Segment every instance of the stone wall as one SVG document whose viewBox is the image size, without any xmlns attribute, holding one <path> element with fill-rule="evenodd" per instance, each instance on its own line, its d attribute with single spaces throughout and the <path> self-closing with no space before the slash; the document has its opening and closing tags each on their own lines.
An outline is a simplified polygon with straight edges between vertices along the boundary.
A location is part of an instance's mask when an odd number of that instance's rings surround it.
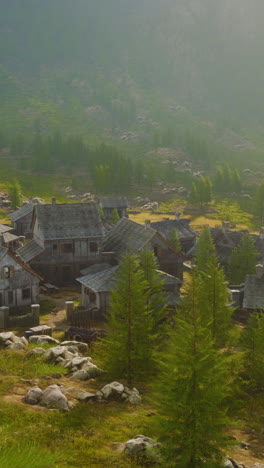
<svg viewBox="0 0 264 468">
<path fill-rule="evenodd" d="M 19 327 L 20 328 L 30 328 L 34 326 L 39 326 L 39 312 L 40 308 L 39 304 L 31 304 L 31 312 L 25 315 L 16 316 L 10 315 L 10 311 L 8 307 L 0 307 L 0 329 L 11 329 Z"/>
</svg>

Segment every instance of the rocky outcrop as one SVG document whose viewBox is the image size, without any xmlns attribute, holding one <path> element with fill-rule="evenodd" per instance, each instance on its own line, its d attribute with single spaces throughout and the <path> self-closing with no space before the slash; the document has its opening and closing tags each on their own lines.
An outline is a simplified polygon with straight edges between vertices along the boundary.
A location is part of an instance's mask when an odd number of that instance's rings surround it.
<svg viewBox="0 0 264 468">
<path fill-rule="evenodd" d="M 48 335 L 33 335 L 29 337 L 29 342 L 35 344 L 60 344 L 60 342 L 54 338 Z"/>
<path fill-rule="evenodd" d="M 161 444 L 156 442 L 152 439 L 143 435 L 136 435 L 134 438 L 126 442 L 124 448 L 124 454 L 132 458 L 139 459 L 143 462 L 147 462 L 152 464 L 159 463 L 159 449 Z"/>
<path fill-rule="evenodd" d="M 67 398 L 63 393 L 61 389 L 58 385 L 51 385 L 46 388 L 43 392 L 36 384 L 34 387 L 27 392 L 23 399 L 24 402 L 31 405 L 37 405 L 44 406 L 55 409 L 58 409 L 62 411 L 68 411 L 72 408 Z"/>
<path fill-rule="evenodd" d="M 17 337 L 14 333 L 10 331 L 11 332 L 4 332 L 0 333 L 0 347 L 16 350 L 22 351 L 26 349 L 28 345 L 28 340 L 24 337 Z"/>
<path fill-rule="evenodd" d="M 118 382 L 112 382 L 112 383 L 105 385 L 101 390 L 97 391 L 96 396 L 97 400 L 103 400 L 107 401 L 111 400 L 120 401 L 124 401 L 129 403 L 133 405 L 139 405 L 142 401 L 138 391 L 136 388 L 130 389 L 122 384 Z"/>
</svg>

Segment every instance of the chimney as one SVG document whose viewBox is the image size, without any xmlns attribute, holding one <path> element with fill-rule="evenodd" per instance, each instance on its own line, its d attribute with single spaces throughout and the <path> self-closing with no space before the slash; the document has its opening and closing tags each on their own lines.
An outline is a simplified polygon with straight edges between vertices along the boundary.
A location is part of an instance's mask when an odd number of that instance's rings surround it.
<svg viewBox="0 0 264 468">
<path fill-rule="evenodd" d="M 143 222 L 145 222 L 145 228 L 146 230 L 148 226 L 149 227 L 151 221 L 148 219 L 147 219 Z"/>
<path fill-rule="evenodd" d="M 181 213 L 179 212 L 175 212 L 175 216 L 176 220 L 180 220 Z"/>
<path fill-rule="evenodd" d="M 264 238 L 264 227 L 261 227 L 260 232 L 260 236 L 259 236 L 262 241 Z"/>
<path fill-rule="evenodd" d="M 223 221 L 222 224 L 222 228 L 223 232 L 225 232 L 229 229 L 230 223 L 229 221 Z"/>
<path fill-rule="evenodd" d="M 256 277 L 260 279 L 263 277 L 264 269 L 264 265 L 262 264 L 257 264 L 256 267 Z"/>
<path fill-rule="evenodd" d="M 56 198 L 54 197 L 51 198 L 52 205 L 56 205 Z"/>
</svg>

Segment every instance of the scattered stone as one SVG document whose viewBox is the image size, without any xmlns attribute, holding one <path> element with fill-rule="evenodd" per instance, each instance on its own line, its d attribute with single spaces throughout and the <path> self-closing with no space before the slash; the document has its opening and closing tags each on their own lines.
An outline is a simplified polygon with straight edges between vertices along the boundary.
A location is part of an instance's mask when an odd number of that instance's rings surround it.
<svg viewBox="0 0 264 468">
<path fill-rule="evenodd" d="M 40 405 L 55 408 L 64 411 L 68 411 L 70 410 L 70 406 L 68 401 L 66 397 L 62 392 L 59 386 L 57 385 L 51 385 L 45 389 L 43 393 L 40 401 Z"/>
<path fill-rule="evenodd" d="M 77 351 L 84 354 L 85 353 L 88 351 L 88 346 L 86 343 L 75 341 L 65 341 L 61 343 L 60 342 L 60 346 L 65 346 L 69 351 L 71 350 L 68 348 L 73 348 L 71 347 L 77 348 Z"/>
<path fill-rule="evenodd" d="M 94 400 L 96 399 L 96 394 L 94 393 L 87 392 L 84 392 L 80 393 L 80 394 L 77 399 L 81 402 L 84 402 Z"/>
<path fill-rule="evenodd" d="M 33 335 L 29 337 L 29 342 L 35 344 L 60 344 L 60 342 L 54 338 L 48 335 Z"/>
<path fill-rule="evenodd" d="M 23 399 L 25 403 L 32 405 L 35 405 L 39 403 L 42 397 L 43 393 L 41 389 L 36 385 L 34 387 L 27 392 Z"/>
<path fill-rule="evenodd" d="M 96 397 L 99 401 L 102 400 L 108 401 L 111 400 L 120 401 L 124 401 L 129 403 L 133 405 L 139 405 L 142 401 L 138 391 L 136 388 L 130 389 L 126 387 L 122 384 L 118 382 L 113 382 L 106 385 L 100 390 L 96 393 Z"/>
<path fill-rule="evenodd" d="M 28 341 L 23 336 L 22 338 L 18 337 L 12 332 L 4 332 L 0 333 L 0 346 L 10 349 L 19 350 L 25 350 L 28 344 Z"/>
<path fill-rule="evenodd" d="M 46 350 L 40 347 L 36 348 L 35 348 L 27 352 L 26 357 L 34 356 L 34 355 L 38 356 L 42 356 L 46 354 Z"/>
<path fill-rule="evenodd" d="M 125 443 L 124 454 L 132 458 L 140 459 L 141 461 L 155 463 L 159 463 L 159 449 L 161 445 L 150 438 L 143 435 L 137 435 L 132 439 Z"/>
</svg>

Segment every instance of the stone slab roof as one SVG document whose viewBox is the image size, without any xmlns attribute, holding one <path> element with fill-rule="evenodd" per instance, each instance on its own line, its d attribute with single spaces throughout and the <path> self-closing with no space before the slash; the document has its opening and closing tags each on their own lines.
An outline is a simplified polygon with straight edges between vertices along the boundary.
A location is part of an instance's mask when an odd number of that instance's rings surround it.
<svg viewBox="0 0 264 468">
<path fill-rule="evenodd" d="M 96 273 L 90 274 L 80 278 L 76 280 L 86 287 L 87 287 L 95 292 L 109 292 L 113 288 L 115 276 L 120 265 L 115 265 L 117 266 L 110 267 Z"/>
<path fill-rule="evenodd" d="M 143 249 L 154 236 L 157 232 L 150 227 L 146 227 L 126 218 L 121 218 L 112 228 L 107 234 L 103 242 L 103 248 L 105 252 L 114 252 L 119 257 L 126 253 L 129 249 L 130 250 L 136 253 Z"/>
<path fill-rule="evenodd" d="M 79 282 L 86 287 L 87 287 L 95 292 L 108 292 L 113 288 L 116 277 L 119 269 L 119 265 L 113 266 L 108 265 L 108 267 L 96 272 L 92 272 L 92 269 L 90 268 L 90 274 L 84 276 L 76 279 Z M 174 285 L 181 284 L 181 281 L 177 278 L 173 276 L 163 272 L 159 270 L 157 270 L 164 282 L 164 285 Z M 167 292 L 168 296 L 174 293 Z M 89 270 L 89 268 L 85 270 L 87 271 Z"/>
<path fill-rule="evenodd" d="M 33 212 L 34 206 L 32 203 L 26 203 L 20 208 L 9 215 L 9 216 L 12 221 L 12 222 L 16 222 L 16 221 Z"/>
<path fill-rule="evenodd" d="M 109 268 L 114 265 L 107 264 L 109 263 L 100 263 L 102 264 L 98 264 L 92 265 L 86 268 L 81 270 L 81 274 L 84 276 L 88 276 L 86 275 L 97 273 L 101 271 L 105 270 Z"/>
<path fill-rule="evenodd" d="M 17 255 L 23 262 L 27 263 L 31 261 L 32 259 L 41 254 L 44 250 L 35 240 L 31 240 L 31 241 L 27 243 L 23 246 L 16 250 Z"/>
<path fill-rule="evenodd" d="M 126 197 L 103 197 L 99 200 L 102 207 L 103 208 L 127 208 L 128 206 L 128 201 Z"/>
<path fill-rule="evenodd" d="M 264 275 L 260 278 L 255 275 L 247 275 L 246 277 L 244 293 L 243 308 L 252 309 L 264 309 Z"/>
<path fill-rule="evenodd" d="M 150 223 L 150 227 L 151 227 L 163 235 L 167 239 L 169 239 L 172 231 L 175 227 L 177 231 L 180 239 L 191 239 L 195 238 L 198 234 L 191 228 L 189 219 L 183 219 L 177 220 L 170 219 L 166 220 L 155 222 Z"/>
<path fill-rule="evenodd" d="M 13 228 L 13 227 L 2 224 L 0 224 L 0 234 L 2 234 L 6 232 L 8 232 L 14 229 Z"/>
<path fill-rule="evenodd" d="M 82 239 L 104 237 L 104 229 L 97 204 L 91 202 L 89 203 L 79 203 L 57 204 L 37 205 L 35 206 L 33 218 L 38 220 L 37 221 L 44 240 L 75 239 Z"/>
<path fill-rule="evenodd" d="M 4 243 L 6 244 L 14 241 L 19 239 L 19 236 L 17 236 L 9 232 L 6 232 L 2 233 L 2 238 Z"/>
</svg>

